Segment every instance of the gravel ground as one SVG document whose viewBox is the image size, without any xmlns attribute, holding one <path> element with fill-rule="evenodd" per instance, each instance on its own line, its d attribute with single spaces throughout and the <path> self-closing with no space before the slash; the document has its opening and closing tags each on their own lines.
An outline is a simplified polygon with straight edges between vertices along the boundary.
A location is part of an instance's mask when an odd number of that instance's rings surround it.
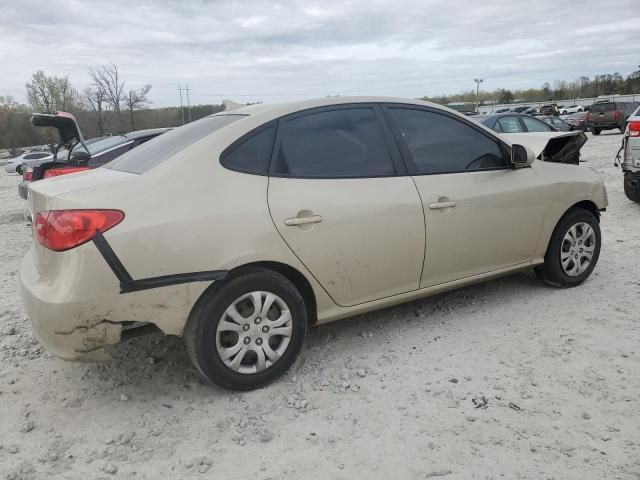
<svg viewBox="0 0 640 480">
<path fill-rule="evenodd" d="M 16 290 L 16 270 L 32 236 L 21 215 L 23 203 L 17 195 L 18 176 L 0 175 L 0 475 L 7 479 L 145 478 L 332 479 L 374 478 L 387 479 L 640 479 L 640 206 L 625 199 L 621 172 L 611 165 L 622 136 L 614 132 L 591 137 L 583 150 L 584 168 L 591 167 L 604 174 L 611 204 L 602 219 L 603 247 L 598 267 L 584 286 L 561 291 L 541 284 L 532 273 L 523 273 L 315 329 L 309 333 L 301 358 L 280 382 L 251 393 L 230 393 L 204 384 L 191 366 L 180 338 L 156 336 L 135 339 L 117 346 L 114 361 L 102 365 L 68 363 L 49 356 L 34 339 Z"/>
</svg>

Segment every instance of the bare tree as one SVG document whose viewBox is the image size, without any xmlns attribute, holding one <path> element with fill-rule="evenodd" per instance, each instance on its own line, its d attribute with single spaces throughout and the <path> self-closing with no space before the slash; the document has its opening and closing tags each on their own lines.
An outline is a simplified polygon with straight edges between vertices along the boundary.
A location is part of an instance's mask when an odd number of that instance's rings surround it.
<svg viewBox="0 0 640 480">
<path fill-rule="evenodd" d="M 124 81 L 121 81 L 117 66 L 113 63 L 109 65 L 104 65 L 97 69 L 89 68 L 89 74 L 95 85 L 99 85 L 104 91 L 104 95 L 106 103 L 111 106 L 117 117 L 120 124 L 121 122 L 121 105 L 124 100 L 123 94 L 124 86 Z"/>
<path fill-rule="evenodd" d="M 104 117 L 103 112 L 106 101 L 106 95 L 103 87 L 99 84 L 95 84 L 91 87 L 87 87 L 84 91 L 84 98 L 96 115 L 97 119 L 97 127 L 99 136 L 104 135 Z"/>
<path fill-rule="evenodd" d="M 135 130 L 134 115 L 134 111 L 140 109 L 144 108 L 144 106 L 151 102 L 147 99 L 147 95 L 150 90 L 152 86 L 150 85 L 146 85 L 139 89 L 129 90 L 128 95 L 124 96 L 124 101 L 125 105 L 129 112 L 130 120 L 130 124 L 131 130 Z"/>
</svg>

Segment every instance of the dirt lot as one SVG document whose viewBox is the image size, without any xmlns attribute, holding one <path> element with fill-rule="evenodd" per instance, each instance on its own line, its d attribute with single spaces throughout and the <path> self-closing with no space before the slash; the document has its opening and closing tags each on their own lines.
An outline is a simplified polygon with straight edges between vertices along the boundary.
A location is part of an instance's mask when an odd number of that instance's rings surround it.
<svg viewBox="0 0 640 480">
<path fill-rule="evenodd" d="M 590 138 L 583 151 L 584 165 L 604 174 L 611 204 L 602 221 L 603 248 L 598 267 L 589 281 L 574 290 L 557 290 L 541 284 L 532 273 L 525 273 L 312 330 L 300 358 L 286 377 L 269 387 L 249 393 L 230 393 L 204 384 L 189 363 L 181 339 L 156 336 L 131 340 L 115 349 L 116 360 L 104 365 L 66 363 L 45 353 L 33 337 L 16 290 L 16 270 L 32 236 L 21 215 L 23 203 L 17 195 L 18 176 L 0 175 L 0 471 L 3 478 L 96 478 L 415 479 L 640 479 L 640 205 L 630 203 L 622 192 L 622 174 L 611 164 L 622 137 L 616 132 Z"/>
</svg>

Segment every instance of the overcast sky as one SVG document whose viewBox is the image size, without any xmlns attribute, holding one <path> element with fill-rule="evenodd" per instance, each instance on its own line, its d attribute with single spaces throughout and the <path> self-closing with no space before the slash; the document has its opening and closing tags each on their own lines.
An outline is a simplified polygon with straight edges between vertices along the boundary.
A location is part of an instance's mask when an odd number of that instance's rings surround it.
<svg viewBox="0 0 640 480">
<path fill-rule="evenodd" d="M 153 0 L 83 0 L 0 0 L 0 95 L 11 95 L 25 102 L 24 84 L 38 68 L 49 74 L 68 75 L 75 86 L 83 89 L 88 84 L 87 67 L 115 62 L 130 88 L 152 83 L 150 97 L 157 106 L 179 104 L 178 83 L 188 84 L 192 91 L 191 103 L 219 103 L 224 97 L 237 101 L 279 101 L 336 94 L 416 97 L 458 92 L 474 88 L 473 77 L 483 77 L 485 89 L 539 87 L 543 82 L 618 71 L 626 76 L 640 64 L 640 0 L 593 1 L 553 0 L 392 0 L 327 0 L 320 2 L 297 0 Z"/>
</svg>

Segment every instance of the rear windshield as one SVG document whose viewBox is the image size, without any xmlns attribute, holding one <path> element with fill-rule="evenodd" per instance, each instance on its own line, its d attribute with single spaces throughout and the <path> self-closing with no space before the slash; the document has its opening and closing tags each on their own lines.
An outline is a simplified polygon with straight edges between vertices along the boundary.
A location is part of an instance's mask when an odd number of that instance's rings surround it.
<svg viewBox="0 0 640 480">
<path fill-rule="evenodd" d="M 593 104 L 591 111 L 594 112 L 605 112 L 612 111 L 616 110 L 616 104 L 614 103 L 601 103 L 597 104 Z"/>
<path fill-rule="evenodd" d="M 127 137 L 119 135 L 117 136 L 112 136 L 100 137 L 85 141 L 85 143 L 89 151 L 92 156 L 114 147 L 115 147 L 124 143 L 127 141 Z M 85 151 L 84 147 L 79 143 L 74 146 L 72 153 L 80 150 Z"/>
<path fill-rule="evenodd" d="M 233 114 L 229 115 L 216 115 L 207 117 L 170 131 L 155 138 L 113 160 L 104 166 L 111 169 L 141 174 L 162 163 L 178 152 L 208 135 L 244 117 L 245 115 Z"/>
</svg>

